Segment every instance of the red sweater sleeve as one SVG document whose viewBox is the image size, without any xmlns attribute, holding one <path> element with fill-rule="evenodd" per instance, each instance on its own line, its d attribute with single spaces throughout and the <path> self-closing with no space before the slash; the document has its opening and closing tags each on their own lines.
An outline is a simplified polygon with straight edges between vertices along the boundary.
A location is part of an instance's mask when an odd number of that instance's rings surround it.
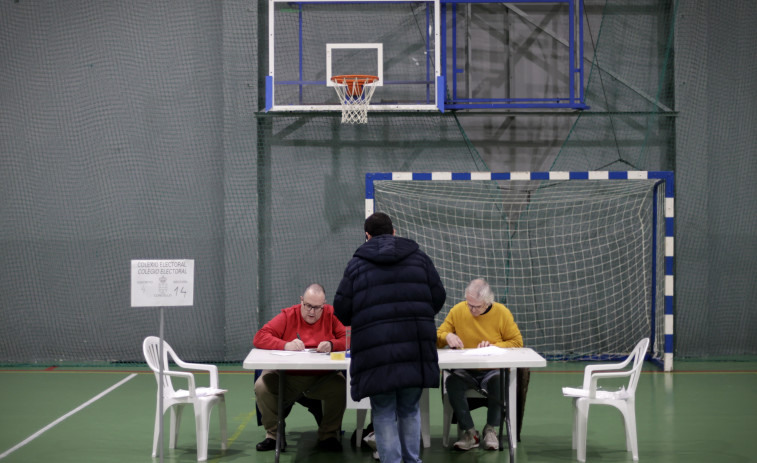
<svg viewBox="0 0 757 463">
<path fill-rule="evenodd" d="M 296 320 L 292 315 L 294 306 L 283 310 L 259 330 L 254 337 L 253 342 L 254 347 L 262 349 L 275 350 L 283 350 L 286 343 L 296 338 L 297 334 L 297 325 Z M 299 310 L 293 314 L 299 316 Z"/>
</svg>

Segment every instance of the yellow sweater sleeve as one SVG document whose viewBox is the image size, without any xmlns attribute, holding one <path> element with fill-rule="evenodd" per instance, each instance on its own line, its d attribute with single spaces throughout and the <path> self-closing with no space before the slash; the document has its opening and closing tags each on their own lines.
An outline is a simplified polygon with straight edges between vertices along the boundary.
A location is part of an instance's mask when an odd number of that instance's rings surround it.
<svg viewBox="0 0 757 463">
<path fill-rule="evenodd" d="M 437 347 L 440 348 L 447 346 L 446 337 L 449 333 L 456 333 L 456 326 L 463 323 L 459 320 L 463 312 L 468 312 L 466 302 L 464 301 L 452 307 L 444 321 L 437 331 Z"/>
<path fill-rule="evenodd" d="M 454 333 L 458 335 L 466 348 L 476 348 L 480 342 L 485 340 L 496 346 L 505 348 L 510 347 L 522 347 L 523 343 L 521 334 L 511 312 L 502 304 L 495 302 L 488 312 L 478 317 L 473 317 L 468 309 L 465 301 L 455 305 L 450 311 L 442 324 L 437 331 L 437 346 L 441 348 L 447 345 L 446 340 L 447 334 Z"/>
</svg>

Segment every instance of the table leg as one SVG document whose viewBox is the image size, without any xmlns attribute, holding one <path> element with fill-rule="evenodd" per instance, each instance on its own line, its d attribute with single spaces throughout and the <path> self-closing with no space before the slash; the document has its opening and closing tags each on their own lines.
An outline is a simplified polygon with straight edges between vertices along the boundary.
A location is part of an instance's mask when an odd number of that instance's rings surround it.
<svg viewBox="0 0 757 463">
<path fill-rule="evenodd" d="M 517 384 L 517 368 L 509 368 L 509 375 L 508 394 L 509 400 L 508 404 L 512 404 L 512 406 L 508 406 L 507 411 L 509 418 L 509 426 L 514 429 L 517 434 L 517 391 L 518 391 Z M 513 449 L 517 448 L 517 435 L 512 433 L 512 438 L 510 439 L 511 445 Z"/>
<path fill-rule="evenodd" d="M 499 439 L 499 451 L 504 451 L 503 436 L 503 431 L 507 421 L 505 415 L 508 407 L 506 407 L 509 390 L 505 385 L 505 380 L 506 376 L 505 373 L 505 369 L 501 368 L 499 370 L 499 375 L 501 391 L 501 404 L 502 410 L 501 412 L 498 441 Z"/>
<path fill-rule="evenodd" d="M 284 439 L 285 433 L 284 404 L 284 394 L 285 372 L 283 369 L 278 371 L 279 376 L 278 389 L 278 420 L 275 453 L 275 462 L 278 463 Z"/>
<path fill-rule="evenodd" d="M 515 457 L 514 453 L 517 440 L 513 433 L 513 421 L 512 417 L 516 415 L 511 411 L 515 409 L 512 405 L 517 403 L 517 388 L 513 386 L 517 383 L 516 378 L 517 378 L 515 368 L 511 368 L 508 375 L 505 375 L 505 369 L 500 369 L 500 383 L 502 386 L 502 401 L 503 407 L 506 407 L 501 416 L 499 432 L 499 450 L 504 451 L 504 445 L 502 441 L 503 435 L 503 428 L 507 426 L 507 433 L 509 448 L 509 455 L 511 463 L 515 462 Z M 508 377 L 506 387 L 505 378 Z"/>
<path fill-rule="evenodd" d="M 515 463 L 515 450 L 517 439 L 513 432 L 513 417 L 518 416 L 515 412 L 517 407 L 517 376 L 515 368 L 510 368 L 508 376 L 507 396 L 509 400 L 507 403 L 506 417 L 509 451 L 509 459 L 510 463 Z M 515 427 L 517 430 L 517 423 Z"/>
</svg>

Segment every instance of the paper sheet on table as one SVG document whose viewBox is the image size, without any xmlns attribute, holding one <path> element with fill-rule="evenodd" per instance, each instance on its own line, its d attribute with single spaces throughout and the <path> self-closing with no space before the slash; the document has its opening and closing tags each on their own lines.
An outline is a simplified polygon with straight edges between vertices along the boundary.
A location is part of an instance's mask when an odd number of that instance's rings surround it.
<svg viewBox="0 0 757 463">
<path fill-rule="evenodd" d="M 489 346 L 482 348 L 468 349 L 464 350 L 462 355 L 478 356 L 482 356 L 503 355 L 508 351 L 506 349 L 495 346 Z"/>
<path fill-rule="evenodd" d="M 286 351 L 276 350 L 271 352 L 272 355 L 284 356 L 288 356 L 296 354 L 296 351 Z"/>
<path fill-rule="evenodd" d="M 315 353 L 318 351 L 314 348 L 309 348 L 311 349 L 307 349 L 300 351 L 287 351 L 277 350 L 271 351 L 272 355 L 287 356 L 299 354 L 306 353 Z"/>
</svg>

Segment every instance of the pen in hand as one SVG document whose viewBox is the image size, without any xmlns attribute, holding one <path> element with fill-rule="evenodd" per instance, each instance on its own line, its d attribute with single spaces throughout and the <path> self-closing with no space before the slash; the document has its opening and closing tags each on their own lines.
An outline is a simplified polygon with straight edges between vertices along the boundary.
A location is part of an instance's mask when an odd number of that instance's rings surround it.
<svg viewBox="0 0 757 463">
<path fill-rule="evenodd" d="M 298 332 L 296 333 L 296 337 L 299 342 L 299 344 L 301 344 L 297 350 L 305 350 L 306 347 L 300 336 Z"/>
</svg>

